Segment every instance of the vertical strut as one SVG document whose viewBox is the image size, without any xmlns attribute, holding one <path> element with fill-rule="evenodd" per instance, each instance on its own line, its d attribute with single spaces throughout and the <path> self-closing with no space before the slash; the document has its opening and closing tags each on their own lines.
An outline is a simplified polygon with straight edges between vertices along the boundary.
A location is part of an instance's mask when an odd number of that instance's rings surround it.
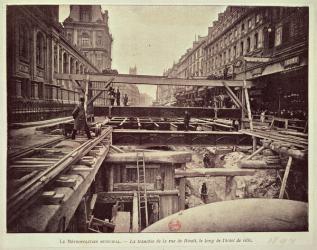
<svg viewBox="0 0 317 250">
<path fill-rule="evenodd" d="M 145 223 L 147 227 L 148 225 L 148 216 L 147 197 L 147 191 L 145 175 L 145 166 L 144 151 L 140 152 L 137 152 L 136 156 L 137 160 L 137 182 L 138 196 L 138 200 L 139 220 L 139 227 L 141 230 L 142 216 L 141 209 L 144 208 L 145 210 Z"/>
</svg>

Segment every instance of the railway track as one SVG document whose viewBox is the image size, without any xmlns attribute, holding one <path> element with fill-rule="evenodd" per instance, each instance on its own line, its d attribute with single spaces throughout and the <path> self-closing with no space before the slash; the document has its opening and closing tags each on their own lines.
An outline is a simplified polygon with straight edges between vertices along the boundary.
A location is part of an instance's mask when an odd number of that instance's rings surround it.
<svg viewBox="0 0 317 250">
<path fill-rule="evenodd" d="M 88 140 L 83 137 L 79 137 L 74 141 L 61 137 L 42 144 L 38 144 L 34 147 L 27 148 L 8 156 L 7 195 L 7 221 L 10 226 L 19 216 L 22 212 L 49 193 L 48 191 L 54 189 L 54 185 L 67 185 L 68 181 L 65 176 L 75 164 L 87 165 L 91 167 L 100 158 L 104 157 L 108 152 L 111 141 L 111 137 L 112 127 L 107 127 L 102 129 L 101 134 L 92 140 Z M 59 197 L 55 197 L 57 201 Z M 60 203 L 63 201 L 60 198 Z"/>
</svg>

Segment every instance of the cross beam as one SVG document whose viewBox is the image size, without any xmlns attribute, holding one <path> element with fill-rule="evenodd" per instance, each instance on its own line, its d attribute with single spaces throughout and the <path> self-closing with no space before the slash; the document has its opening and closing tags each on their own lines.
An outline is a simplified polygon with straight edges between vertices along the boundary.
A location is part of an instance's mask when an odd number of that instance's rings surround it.
<svg viewBox="0 0 317 250">
<path fill-rule="evenodd" d="M 85 75 L 83 74 L 54 74 L 55 78 L 59 80 L 86 80 L 100 82 L 104 82 L 109 80 L 114 77 L 113 83 L 137 84 L 158 85 L 167 85 L 190 86 L 202 86 L 223 87 L 223 81 L 228 85 L 226 86 L 235 87 L 244 87 L 244 80 L 215 80 L 199 79 L 195 78 L 191 79 L 169 78 L 161 76 L 141 75 L 136 75 L 122 74 L 114 75 L 92 74 Z M 245 81 L 245 87 L 252 87 L 252 82 L 250 81 Z"/>
</svg>

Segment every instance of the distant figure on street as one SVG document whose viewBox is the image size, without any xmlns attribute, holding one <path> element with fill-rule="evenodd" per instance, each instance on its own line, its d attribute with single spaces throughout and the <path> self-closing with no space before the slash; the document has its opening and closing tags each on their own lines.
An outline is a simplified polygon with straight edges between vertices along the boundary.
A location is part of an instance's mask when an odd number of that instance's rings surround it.
<svg viewBox="0 0 317 250">
<path fill-rule="evenodd" d="M 201 196 L 202 201 L 205 203 L 207 203 L 208 199 L 208 190 L 205 182 L 204 182 L 201 187 L 199 191 Z"/>
<path fill-rule="evenodd" d="M 187 110 L 185 111 L 184 122 L 184 130 L 187 131 L 189 130 L 190 116 L 189 112 Z"/>
<path fill-rule="evenodd" d="M 125 94 L 123 99 L 124 105 L 125 106 L 129 105 L 128 104 L 128 98 L 127 94 Z"/>
<path fill-rule="evenodd" d="M 76 107 L 72 113 L 72 115 L 74 119 L 74 126 L 72 134 L 72 139 L 74 140 L 76 136 L 77 131 L 80 130 L 84 129 L 89 140 L 90 139 L 91 139 L 90 131 L 88 126 L 87 124 L 85 111 L 84 106 L 84 99 L 82 96 L 80 99 L 80 102 Z"/>
<path fill-rule="evenodd" d="M 110 104 L 112 106 L 114 106 L 115 99 L 115 95 L 116 95 L 114 90 L 111 86 L 109 89 L 109 90 L 108 94 L 109 92 Z"/>
<path fill-rule="evenodd" d="M 116 100 L 117 106 L 120 106 L 120 98 L 121 94 L 120 93 L 119 88 L 117 88 L 116 96 Z"/>
</svg>

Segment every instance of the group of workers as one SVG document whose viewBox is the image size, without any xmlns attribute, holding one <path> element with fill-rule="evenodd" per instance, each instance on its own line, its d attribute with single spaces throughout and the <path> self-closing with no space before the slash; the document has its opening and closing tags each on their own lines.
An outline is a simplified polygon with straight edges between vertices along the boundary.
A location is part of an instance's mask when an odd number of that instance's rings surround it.
<svg viewBox="0 0 317 250">
<path fill-rule="evenodd" d="M 116 105 L 119 106 L 120 106 L 121 102 L 121 94 L 119 90 L 119 88 L 118 87 L 116 92 L 114 89 L 115 88 L 110 87 L 108 91 L 109 96 L 110 100 L 110 105 L 113 106 L 114 106 L 116 100 Z M 126 106 L 128 105 L 128 97 L 126 93 L 123 98 L 123 105 Z"/>
</svg>

